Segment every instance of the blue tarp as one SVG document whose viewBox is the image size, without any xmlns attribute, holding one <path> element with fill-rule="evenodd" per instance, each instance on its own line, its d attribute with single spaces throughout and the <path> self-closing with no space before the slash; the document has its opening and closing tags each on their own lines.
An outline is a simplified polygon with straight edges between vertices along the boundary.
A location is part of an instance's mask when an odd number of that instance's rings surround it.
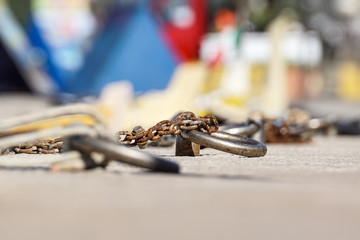
<svg viewBox="0 0 360 240">
<path fill-rule="evenodd" d="M 97 95 L 106 84 L 118 80 L 129 80 L 133 84 L 135 92 L 142 92 L 154 89 L 165 89 L 176 67 L 177 63 L 160 35 L 160 30 L 147 5 L 139 5 L 135 10 L 123 9 L 116 12 L 108 21 L 103 30 L 95 40 L 93 49 L 87 54 L 85 65 L 77 75 L 65 89 L 69 92 L 84 95 Z"/>
<path fill-rule="evenodd" d="M 35 24 L 32 18 L 30 18 L 28 26 L 28 31 L 29 39 L 33 47 L 35 47 L 41 49 L 45 55 L 45 61 L 42 66 L 43 68 L 52 79 L 55 83 L 59 89 L 61 91 L 65 90 L 65 85 L 64 81 L 67 81 L 64 79 L 67 79 L 71 77 L 70 73 L 68 73 L 59 68 L 54 60 L 51 48 L 49 46 L 44 39 L 41 32 L 40 31 L 39 27 Z"/>
</svg>

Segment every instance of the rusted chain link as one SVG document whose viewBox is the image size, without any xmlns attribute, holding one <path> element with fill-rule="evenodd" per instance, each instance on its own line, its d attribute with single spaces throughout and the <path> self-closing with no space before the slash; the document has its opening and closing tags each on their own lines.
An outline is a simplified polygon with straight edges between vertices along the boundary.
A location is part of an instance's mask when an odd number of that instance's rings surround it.
<svg viewBox="0 0 360 240">
<path fill-rule="evenodd" d="M 4 149 L 0 152 L 0 155 L 5 155 L 22 153 L 33 154 L 53 154 L 60 153 L 62 149 L 63 143 L 63 139 L 61 138 L 55 138 L 53 139 L 46 139 L 38 141 L 32 141 L 25 144 L 21 144 L 8 147 Z"/>
<path fill-rule="evenodd" d="M 197 130 L 207 134 L 215 133 L 218 130 L 219 126 L 217 119 L 212 114 L 208 114 L 202 117 L 198 117 L 192 112 L 183 112 L 178 115 L 173 121 L 167 120 L 161 121 L 152 127 L 145 131 L 142 127 L 138 126 L 134 128 L 133 132 L 127 131 L 119 131 L 117 134 L 118 142 L 132 146 L 138 145 L 140 148 L 144 148 L 148 141 L 155 141 L 159 140 L 162 136 L 169 135 L 175 135 L 179 134 L 183 131 Z"/>
</svg>

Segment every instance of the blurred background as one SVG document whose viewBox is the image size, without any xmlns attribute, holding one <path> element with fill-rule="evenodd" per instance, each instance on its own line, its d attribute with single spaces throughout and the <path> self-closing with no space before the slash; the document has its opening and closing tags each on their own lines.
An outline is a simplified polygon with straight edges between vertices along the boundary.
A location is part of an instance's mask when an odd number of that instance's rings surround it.
<svg viewBox="0 0 360 240">
<path fill-rule="evenodd" d="M 34 0 L 12 1 L 0 0 L 0 94 L 23 92 L 49 98 L 60 104 L 75 102 L 90 102 L 99 106 L 109 118 L 109 124 L 113 129 L 130 128 L 139 124 L 148 126 L 162 119 L 168 119 L 180 111 L 189 110 L 199 114 L 212 113 L 221 118 L 239 121 L 246 118 L 252 112 L 259 111 L 270 117 L 284 116 L 291 106 L 314 106 L 314 112 L 333 107 L 334 102 L 348 103 L 358 108 L 360 101 L 360 2 L 356 0 Z"/>
</svg>

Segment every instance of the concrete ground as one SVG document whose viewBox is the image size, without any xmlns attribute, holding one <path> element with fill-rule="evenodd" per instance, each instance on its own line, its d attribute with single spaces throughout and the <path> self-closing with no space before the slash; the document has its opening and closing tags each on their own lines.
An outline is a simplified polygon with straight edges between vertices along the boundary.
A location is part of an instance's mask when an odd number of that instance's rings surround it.
<svg viewBox="0 0 360 240">
<path fill-rule="evenodd" d="M 177 175 L 148 172 L 142 169 L 118 163 L 111 163 L 106 170 L 99 169 L 76 173 L 49 173 L 46 167 L 0 167 L 0 239 L 360 239 L 360 137 L 326 137 L 318 136 L 309 144 L 278 144 L 268 145 L 268 154 L 261 158 L 246 158 L 205 148 L 199 157 L 174 157 L 174 148 L 148 148 L 144 150 L 180 163 L 181 173 Z M 22 155 L 0 156 L 0 163 L 18 159 L 42 158 L 46 161 L 60 156 L 37 156 Z"/>
</svg>

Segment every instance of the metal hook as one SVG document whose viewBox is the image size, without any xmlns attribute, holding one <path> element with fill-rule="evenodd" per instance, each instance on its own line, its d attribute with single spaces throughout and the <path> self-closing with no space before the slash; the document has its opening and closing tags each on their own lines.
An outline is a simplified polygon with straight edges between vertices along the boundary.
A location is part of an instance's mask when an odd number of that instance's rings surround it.
<svg viewBox="0 0 360 240">
<path fill-rule="evenodd" d="M 176 148 L 176 156 L 198 156 L 199 154 L 198 148 L 200 145 L 235 154 L 250 157 L 260 157 L 265 155 L 267 151 L 266 145 L 263 143 L 250 138 L 235 135 L 219 131 L 210 135 L 194 130 L 189 131 L 183 131 L 181 134 L 177 135 Z"/>
</svg>

